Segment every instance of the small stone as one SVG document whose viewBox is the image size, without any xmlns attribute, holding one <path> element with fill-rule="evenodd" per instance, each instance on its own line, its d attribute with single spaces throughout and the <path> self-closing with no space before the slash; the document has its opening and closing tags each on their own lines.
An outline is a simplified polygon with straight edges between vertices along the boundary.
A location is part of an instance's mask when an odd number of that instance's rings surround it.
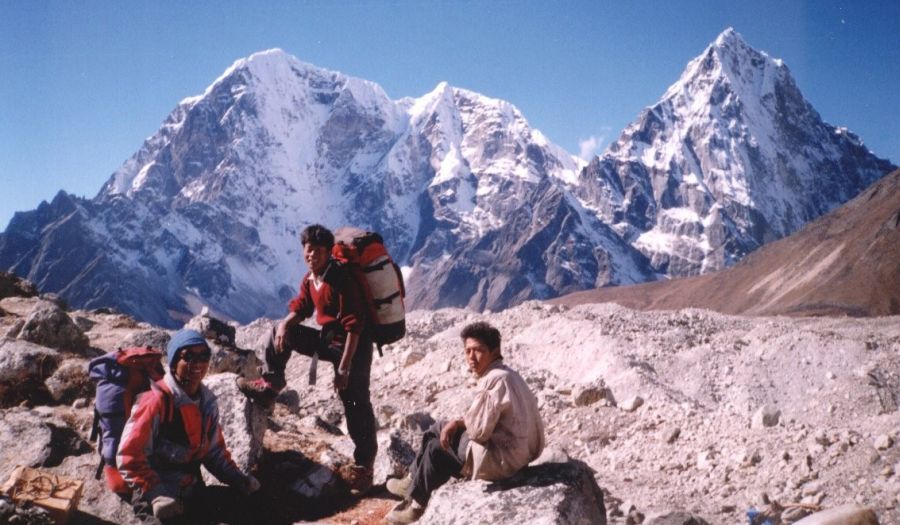
<svg viewBox="0 0 900 525">
<path fill-rule="evenodd" d="M 888 434 L 883 434 L 876 437 L 873 443 L 876 449 L 880 450 L 884 450 L 888 449 L 893 446 L 893 440 Z"/>
<path fill-rule="evenodd" d="M 628 412 L 632 412 L 638 409 L 644 403 L 644 399 L 640 396 L 634 396 L 624 401 L 619 407 Z"/>
<path fill-rule="evenodd" d="M 889 477 L 893 475 L 894 473 L 894 468 L 890 466 L 886 466 L 882 471 L 881 474 L 885 477 Z"/>
<path fill-rule="evenodd" d="M 679 437 L 681 432 L 680 428 L 676 427 L 668 431 L 664 435 L 664 439 L 667 444 L 671 444 L 675 442 Z"/>
<path fill-rule="evenodd" d="M 827 379 L 832 380 L 833 380 L 837 377 L 836 376 L 833 372 L 829 371 L 826 374 Z"/>
<path fill-rule="evenodd" d="M 406 352 L 401 356 L 401 360 L 403 364 L 403 367 L 408 367 L 422 360 L 426 355 L 422 352 L 414 350 L 411 350 Z"/>
<path fill-rule="evenodd" d="M 825 430 L 821 429 L 815 433 L 814 437 L 814 441 L 818 444 L 824 447 L 828 447 L 832 442 L 832 441 L 827 434 Z"/>
<path fill-rule="evenodd" d="M 821 491 L 821 483 L 817 481 L 812 481 L 803 486 L 801 494 L 804 496 L 809 496 L 817 494 Z"/>
<path fill-rule="evenodd" d="M 779 409 L 772 405 L 763 405 L 753 416 L 751 422 L 751 428 L 758 429 L 776 426 L 779 422 L 781 413 Z"/>
<path fill-rule="evenodd" d="M 580 385 L 571 391 L 574 406 L 587 406 L 602 400 L 613 400 L 612 393 L 602 380 L 586 385 Z M 561 395 L 564 391 L 557 390 Z"/>
</svg>

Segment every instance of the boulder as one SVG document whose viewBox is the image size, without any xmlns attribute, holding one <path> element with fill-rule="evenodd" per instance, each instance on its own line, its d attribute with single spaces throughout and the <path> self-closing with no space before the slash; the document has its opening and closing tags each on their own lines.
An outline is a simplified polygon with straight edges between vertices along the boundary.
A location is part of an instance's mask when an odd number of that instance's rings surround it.
<svg viewBox="0 0 900 525">
<path fill-rule="evenodd" d="M 19 407 L 0 411 L 0 465 L 11 469 L 17 465 L 33 467 L 46 467 L 59 465 L 67 456 L 91 453 L 95 448 L 82 438 L 61 419 L 53 414 L 52 410 L 45 407 L 39 410 L 31 410 Z M 96 467 L 97 456 L 91 455 Z"/>
<path fill-rule="evenodd" d="M 709 525 L 707 521 L 700 517 L 685 511 L 675 510 L 677 511 L 669 511 L 651 516 L 644 521 L 642 525 Z"/>
<path fill-rule="evenodd" d="M 125 337 L 121 343 L 120 347 L 150 347 L 161 350 L 165 352 L 167 344 L 171 338 L 171 334 L 167 331 L 162 329 L 153 328 L 132 333 Z"/>
<path fill-rule="evenodd" d="M 29 281 L 18 277 L 14 273 L 3 271 L 0 274 L 0 299 L 8 297 L 34 297 L 38 295 L 38 291 L 35 285 Z"/>
<path fill-rule="evenodd" d="M 425 513 L 419 523 L 433 525 L 465 523 L 469 524 L 518 525 L 526 523 L 586 525 L 603 525 L 607 523 L 602 490 L 596 484 L 593 471 L 584 463 L 574 460 L 564 463 L 548 463 L 527 467 L 514 477 L 499 482 L 465 481 L 448 483 L 434 492 Z"/>
<path fill-rule="evenodd" d="M 399 432 L 388 434 L 378 434 L 378 452 L 374 467 L 374 485 L 384 484 L 388 478 L 401 478 L 406 476 L 409 466 L 415 458 L 416 451 L 411 444 L 404 440 Z"/>
<path fill-rule="evenodd" d="M 51 349 L 24 341 L 8 339 L 0 339 L 0 408 L 13 406 L 25 401 L 34 404 L 41 404 L 51 401 L 51 396 L 43 381 L 52 375 L 57 368 L 60 360 L 58 353 Z"/>
<path fill-rule="evenodd" d="M 209 368 L 209 374 L 232 373 L 252 379 L 260 376 L 260 369 L 263 363 L 253 351 L 240 349 L 234 347 L 221 345 L 208 340 L 212 352 L 212 356 Z"/>
<path fill-rule="evenodd" d="M 45 385 L 50 393 L 54 401 L 58 403 L 70 404 L 77 399 L 93 397 L 95 392 L 95 383 L 90 380 L 88 372 L 88 360 L 82 359 L 69 359 L 64 361 L 54 373 L 45 381 Z"/>
<path fill-rule="evenodd" d="M 224 322 L 209 315 L 204 307 L 204 313 L 194 317 L 185 324 L 184 328 L 196 330 L 206 338 L 214 341 L 219 344 L 230 346 L 235 346 L 236 328 Z"/>
<path fill-rule="evenodd" d="M 830 509 L 812 514 L 796 522 L 795 525 L 877 525 L 879 524 L 876 514 L 872 509 L 855 505 L 846 505 Z"/>
<path fill-rule="evenodd" d="M 43 300 L 35 304 L 18 334 L 17 338 L 45 346 L 65 351 L 81 353 L 89 348 L 89 340 L 82 330 L 78 327 L 68 314 L 58 305 L 52 302 Z"/>
<path fill-rule="evenodd" d="M 106 487 L 103 478 L 99 480 L 93 479 L 98 459 L 97 454 L 84 454 L 78 456 L 68 457 L 58 466 L 47 469 L 51 472 L 72 478 L 82 480 L 84 484 L 82 493 L 78 506 L 78 515 L 69 523 L 74 524 L 99 524 L 139 525 L 143 522 L 136 518 L 130 505 L 124 502 Z"/>
<path fill-rule="evenodd" d="M 237 375 L 229 373 L 208 376 L 203 383 L 216 395 L 219 409 L 219 418 L 226 444 L 230 451 L 233 459 L 242 470 L 246 472 L 253 468 L 262 454 L 263 444 L 263 438 L 266 428 L 267 418 L 265 410 L 250 402 L 238 389 L 236 383 Z"/>
</svg>

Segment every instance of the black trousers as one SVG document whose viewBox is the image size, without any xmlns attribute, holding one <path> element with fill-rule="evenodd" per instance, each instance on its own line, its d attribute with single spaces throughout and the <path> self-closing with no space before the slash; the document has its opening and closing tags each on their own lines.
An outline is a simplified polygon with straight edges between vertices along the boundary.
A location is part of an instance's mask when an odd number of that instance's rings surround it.
<svg viewBox="0 0 900 525">
<path fill-rule="evenodd" d="M 191 491 L 190 496 L 182 501 L 185 509 L 184 514 L 170 519 L 160 520 L 153 516 L 152 503 L 143 499 L 136 493 L 132 503 L 136 517 L 141 521 L 142 525 L 219 525 L 223 524 L 240 525 L 253 525 L 257 523 L 260 509 L 258 502 L 253 495 L 247 496 L 233 487 L 215 486 L 207 486 L 199 482 Z"/>
<path fill-rule="evenodd" d="M 465 431 L 460 428 L 451 439 L 450 445 L 451 451 L 441 448 L 440 439 L 441 430 L 446 422 L 438 421 L 423 434 L 420 448 L 414 461 L 410 466 L 410 473 L 412 480 L 409 497 L 424 506 L 428 503 L 432 492 L 444 484 L 452 477 L 459 477 L 460 473 L 465 461 L 469 438 Z"/>
<path fill-rule="evenodd" d="M 343 405 L 350 437 L 355 446 L 354 459 L 356 464 L 372 468 L 377 452 L 376 422 L 370 396 L 370 382 L 373 346 L 369 336 L 362 334 L 351 363 L 351 367 L 347 388 L 338 393 Z M 274 332 L 266 348 L 266 375 L 284 384 L 284 377 L 286 365 L 293 352 L 312 357 L 315 353 L 323 360 L 331 363 L 336 373 L 343 353 L 343 344 L 332 344 L 333 335 L 302 325 L 294 325 L 289 328 L 284 341 L 285 351 L 280 353 L 275 351 Z"/>
</svg>

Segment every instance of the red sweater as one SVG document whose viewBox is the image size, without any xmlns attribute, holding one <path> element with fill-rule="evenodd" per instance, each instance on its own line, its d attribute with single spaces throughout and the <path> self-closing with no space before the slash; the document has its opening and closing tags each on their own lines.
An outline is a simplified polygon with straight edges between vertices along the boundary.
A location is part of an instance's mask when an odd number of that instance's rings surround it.
<svg viewBox="0 0 900 525">
<path fill-rule="evenodd" d="M 298 295 L 289 303 L 289 310 L 297 313 L 301 320 L 308 318 L 316 311 L 316 322 L 322 327 L 339 322 L 347 333 L 362 333 L 365 324 L 364 307 L 358 288 L 352 281 L 352 276 L 342 267 L 337 266 L 334 262 L 331 261 L 319 286 L 316 286 L 312 273 L 308 272 L 300 282 Z"/>
</svg>

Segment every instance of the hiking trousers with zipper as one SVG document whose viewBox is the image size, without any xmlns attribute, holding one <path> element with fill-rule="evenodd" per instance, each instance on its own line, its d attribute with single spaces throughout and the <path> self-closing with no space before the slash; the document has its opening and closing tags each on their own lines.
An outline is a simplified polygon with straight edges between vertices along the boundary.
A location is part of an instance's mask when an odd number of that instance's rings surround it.
<svg viewBox="0 0 900 525">
<path fill-rule="evenodd" d="M 352 360 L 347 389 L 338 392 L 343 406 L 350 437 L 355 446 L 354 460 L 357 465 L 372 468 L 377 452 L 376 422 L 370 396 L 370 381 L 373 352 L 373 345 L 369 336 L 361 333 L 357 348 Z M 285 337 L 283 353 L 275 352 L 274 330 L 266 348 L 266 370 L 265 377 L 274 379 L 280 386 L 284 385 L 285 368 L 293 352 L 311 357 L 316 354 L 323 360 L 331 363 L 336 374 L 343 352 L 343 344 L 329 344 L 331 337 L 323 337 L 323 332 L 304 325 L 294 325 L 289 327 Z"/>
</svg>

